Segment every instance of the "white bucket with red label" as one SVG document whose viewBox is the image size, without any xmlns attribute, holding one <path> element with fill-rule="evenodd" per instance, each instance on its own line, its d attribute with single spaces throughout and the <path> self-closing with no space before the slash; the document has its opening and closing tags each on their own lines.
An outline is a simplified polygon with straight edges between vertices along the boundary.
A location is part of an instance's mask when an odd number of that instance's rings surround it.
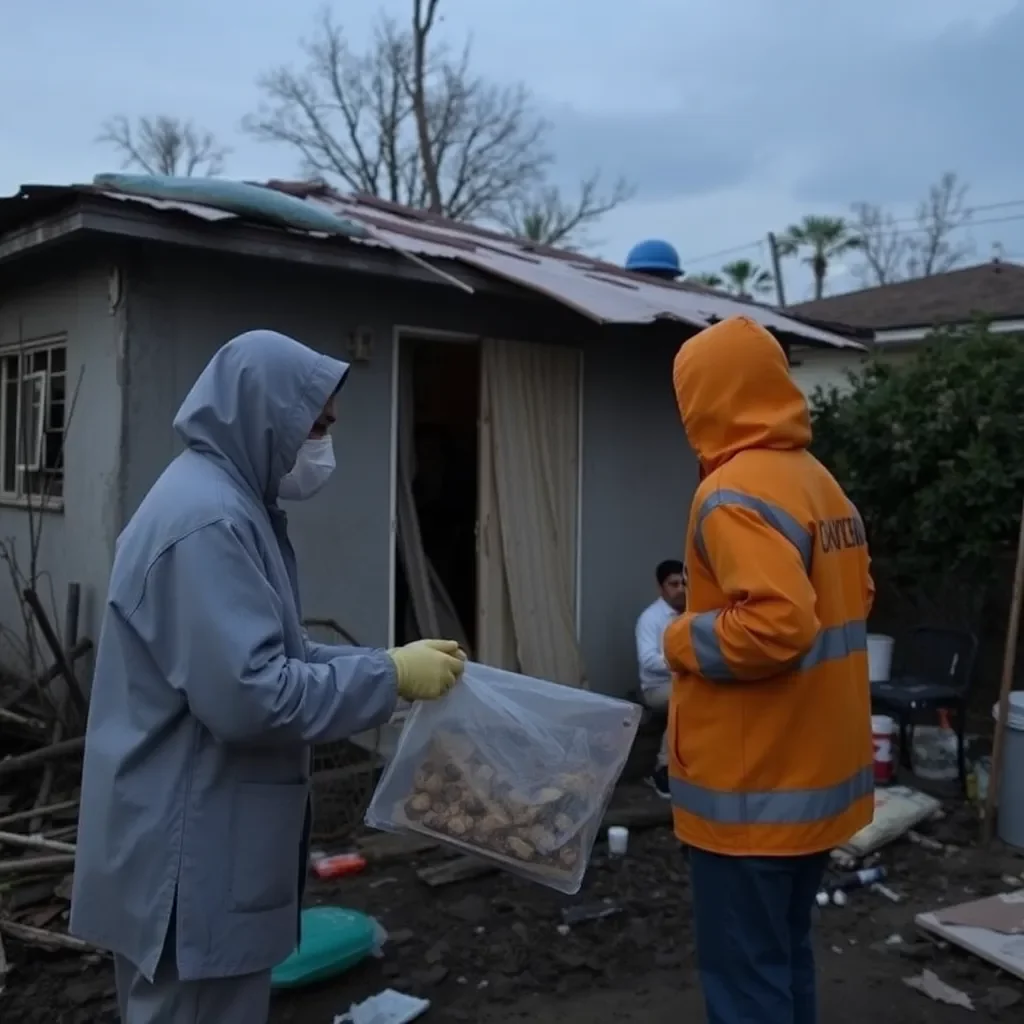
<svg viewBox="0 0 1024 1024">
<path fill-rule="evenodd" d="M 893 780 L 895 771 L 894 760 L 894 737 L 896 730 L 896 724 L 893 719 L 887 716 L 875 715 L 872 719 L 872 731 L 874 751 L 874 777 L 876 785 L 889 785 Z"/>
</svg>

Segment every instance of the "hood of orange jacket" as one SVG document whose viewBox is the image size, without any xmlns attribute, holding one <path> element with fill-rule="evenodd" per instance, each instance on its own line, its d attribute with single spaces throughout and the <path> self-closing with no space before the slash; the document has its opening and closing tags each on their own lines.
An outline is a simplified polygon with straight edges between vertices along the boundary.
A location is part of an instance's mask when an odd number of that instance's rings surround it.
<svg viewBox="0 0 1024 1024">
<path fill-rule="evenodd" d="M 697 454 L 704 474 L 717 469 L 740 451 L 753 448 L 784 450 L 808 448 L 811 438 L 810 418 L 806 400 L 790 376 L 787 360 L 781 345 L 768 331 L 747 317 L 733 317 L 706 329 L 682 345 L 674 361 L 673 384 L 688 441 Z"/>
</svg>

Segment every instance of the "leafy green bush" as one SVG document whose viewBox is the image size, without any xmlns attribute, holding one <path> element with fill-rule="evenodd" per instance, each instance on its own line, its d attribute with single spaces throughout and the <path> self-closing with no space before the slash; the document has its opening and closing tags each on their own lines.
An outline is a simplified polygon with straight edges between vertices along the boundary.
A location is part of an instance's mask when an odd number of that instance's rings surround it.
<svg viewBox="0 0 1024 1024">
<path fill-rule="evenodd" d="M 911 583 L 970 568 L 973 573 L 1015 542 L 1024 492 L 1024 337 L 991 333 L 984 324 L 969 329 L 939 332 L 908 362 L 889 365 L 876 357 L 853 381 L 852 392 L 819 391 L 811 398 L 815 454 L 831 469 L 857 506 L 866 523 L 873 556 L 883 558 L 895 582 Z"/>
</svg>

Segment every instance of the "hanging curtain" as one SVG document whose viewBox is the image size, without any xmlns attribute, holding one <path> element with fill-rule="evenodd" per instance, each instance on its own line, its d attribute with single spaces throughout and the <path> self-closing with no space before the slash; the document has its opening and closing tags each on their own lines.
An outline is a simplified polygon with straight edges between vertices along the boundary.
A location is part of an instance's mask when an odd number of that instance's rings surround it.
<svg viewBox="0 0 1024 1024">
<path fill-rule="evenodd" d="M 523 673 L 573 686 L 587 685 L 575 629 L 577 492 L 579 465 L 580 352 L 573 348 L 486 339 L 482 348 L 482 390 L 486 396 L 494 504 L 482 540 L 500 538 L 501 559 L 486 559 L 503 563 L 503 572 L 490 568 L 492 590 L 485 597 L 486 614 L 499 614 L 503 606 L 502 581 L 507 588 L 507 607 L 519 668 Z M 485 536 L 489 527 L 494 537 Z"/>
</svg>

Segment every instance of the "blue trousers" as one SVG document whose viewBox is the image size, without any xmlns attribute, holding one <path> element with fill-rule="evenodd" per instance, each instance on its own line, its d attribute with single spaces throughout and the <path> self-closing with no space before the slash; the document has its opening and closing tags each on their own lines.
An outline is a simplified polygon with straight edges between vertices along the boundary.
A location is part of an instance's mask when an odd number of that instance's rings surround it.
<svg viewBox="0 0 1024 1024">
<path fill-rule="evenodd" d="M 691 848 L 689 852 L 695 924 L 697 961 L 705 1000 L 707 1024 L 817 1024 L 815 969 L 811 937 L 812 913 L 828 860 L 828 853 L 797 857 L 739 857 L 725 856 Z"/>
</svg>

